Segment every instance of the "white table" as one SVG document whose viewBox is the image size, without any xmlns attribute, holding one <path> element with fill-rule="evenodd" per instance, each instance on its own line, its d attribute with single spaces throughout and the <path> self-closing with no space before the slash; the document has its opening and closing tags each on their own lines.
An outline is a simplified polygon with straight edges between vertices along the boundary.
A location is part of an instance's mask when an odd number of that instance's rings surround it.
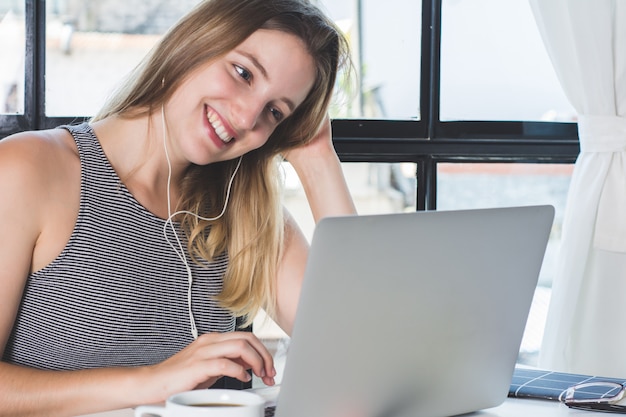
<svg viewBox="0 0 626 417">
<path fill-rule="evenodd" d="M 613 413 L 594 412 L 570 409 L 561 403 L 554 401 L 527 399 L 508 398 L 503 404 L 497 407 L 484 410 L 477 413 L 467 415 L 468 417 L 474 415 L 482 417 L 555 417 L 566 417 L 576 416 L 585 417 L 607 417 Z M 83 417 L 134 417 L 133 409 L 124 409 L 115 411 L 93 414 Z"/>
<path fill-rule="evenodd" d="M 582 410 L 571 409 L 563 404 L 556 401 L 529 399 L 508 398 L 503 404 L 498 407 L 486 410 L 479 415 L 483 417 L 523 417 L 572 416 L 607 417 L 613 413 L 599 412 L 593 412 Z"/>
</svg>

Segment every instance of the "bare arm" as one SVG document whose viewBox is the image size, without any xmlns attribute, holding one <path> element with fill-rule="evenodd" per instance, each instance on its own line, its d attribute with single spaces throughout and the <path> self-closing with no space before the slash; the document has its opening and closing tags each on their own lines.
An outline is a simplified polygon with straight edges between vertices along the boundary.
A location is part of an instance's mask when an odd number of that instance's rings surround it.
<svg viewBox="0 0 626 417">
<path fill-rule="evenodd" d="M 313 140 L 306 146 L 290 151 L 286 156 L 296 171 L 304 188 L 316 224 L 322 218 L 330 216 L 353 215 L 357 213 L 345 179 L 339 159 L 333 147 L 330 121 L 328 117 Z M 287 212 L 286 219 L 285 246 L 277 280 L 277 315 L 276 320 L 280 327 L 289 335 L 292 331 L 308 254 L 308 243 L 294 219 Z"/>
<path fill-rule="evenodd" d="M 177 392 L 210 386 L 221 376 L 225 375 L 248 382 L 250 378 L 246 370 L 250 368 L 269 385 L 273 385 L 274 370 L 271 355 L 254 335 L 248 332 L 206 333 L 182 351 L 165 362 L 153 366 L 130 368 L 108 368 L 73 371 L 47 371 L 28 368 L 0 362 L 0 416 L 44 416 L 48 417 L 81 415 L 110 410 L 133 407 L 142 404 L 158 403 Z"/>
<path fill-rule="evenodd" d="M 253 334 L 245 332 L 204 335 L 177 354 L 160 364 L 144 367 L 99 369 L 75 371 L 57 371 L 39 370 L 0 361 L 0 416 L 70 416 L 97 412 L 162 401 L 175 392 L 211 385 L 220 377 L 225 375 L 245 381 L 250 380 L 246 370 L 251 369 L 268 384 L 273 384 L 274 369 L 271 355 Z M 57 226 L 68 220 L 73 224 L 77 211 L 76 183 L 73 179 L 78 176 L 72 150 L 64 147 L 57 131 L 47 137 L 43 134 L 23 134 L 0 141 L 0 352 L 4 353 L 15 321 L 23 291 L 29 273 L 46 265 L 65 245 L 50 237 L 62 232 Z"/>
<path fill-rule="evenodd" d="M 304 189 L 316 223 L 323 217 L 357 214 L 357 212 L 346 182 L 339 159 L 334 149 L 332 142 L 331 126 L 330 119 L 326 118 L 317 134 L 310 143 L 303 147 L 290 151 L 286 156 L 296 171 Z"/>
</svg>

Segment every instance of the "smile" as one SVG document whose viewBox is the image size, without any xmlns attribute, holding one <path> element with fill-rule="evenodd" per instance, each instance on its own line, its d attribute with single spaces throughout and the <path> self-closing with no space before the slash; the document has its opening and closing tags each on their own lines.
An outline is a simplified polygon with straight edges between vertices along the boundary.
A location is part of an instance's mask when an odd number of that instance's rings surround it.
<svg viewBox="0 0 626 417">
<path fill-rule="evenodd" d="M 226 129 L 222 123 L 219 117 L 209 108 L 206 115 L 209 122 L 220 139 L 222 141 L 225 143 L 229 143 L 233 138 L 233 137 L 229 135 Z"/>
</svg>

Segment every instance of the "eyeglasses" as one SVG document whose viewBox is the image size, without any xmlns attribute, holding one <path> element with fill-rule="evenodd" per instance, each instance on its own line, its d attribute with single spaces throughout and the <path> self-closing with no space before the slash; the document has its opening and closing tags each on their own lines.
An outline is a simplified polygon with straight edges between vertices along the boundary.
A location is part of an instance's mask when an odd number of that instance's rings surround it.
<svg viewBox="0 0 626 417">
<path fill-rule="evenodd" d="M 617 382 L 603 381 L 595 381 L 593 382 L 581 383 L 568 388 L 560 397 L 559 400 L 569 407 L 578 409 L 595 410 L 619 413 L 626 413 L 626 405 L 617 404 L 625 397 L 626 391 L 626 386 Z"/>
</svg>

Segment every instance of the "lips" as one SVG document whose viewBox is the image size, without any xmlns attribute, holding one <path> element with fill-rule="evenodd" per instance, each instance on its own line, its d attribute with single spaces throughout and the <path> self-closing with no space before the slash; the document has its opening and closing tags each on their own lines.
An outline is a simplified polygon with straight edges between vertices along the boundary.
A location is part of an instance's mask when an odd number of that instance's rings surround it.
<svg viewBox="0 0 626 417">
<path fill-rule="evenodd" d="M 222 142 L 228 143 L 234 138 L 228 131 L 222 122 L 220 118 L 212 109 L 207 107 L 206 115 L 209 123 L 212 127 L 215 132 Z"/>
</svg>

